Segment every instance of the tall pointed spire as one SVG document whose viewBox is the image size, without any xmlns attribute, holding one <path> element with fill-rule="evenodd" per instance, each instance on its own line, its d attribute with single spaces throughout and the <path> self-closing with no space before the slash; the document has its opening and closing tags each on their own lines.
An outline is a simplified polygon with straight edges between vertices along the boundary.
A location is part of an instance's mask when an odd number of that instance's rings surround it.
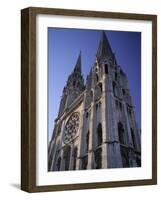
<svg viewBox="0 0 161 200">
<path fill-rule="evenodd" d="M 106 35 L 105 31 L 102 31 L 102 35 L 101 40 L 100 40 L 98 49 L 97 54 L 96 53 L 97 58 L 101 58 L 106 57 L 113 58 L 113 56 L 114 56 L 109 42 Z"/>
<path fill-rule="evenodd" d="M 81 51 L 80 51 L 76 64 L 74 70 L 74 72 L 80 72 L 81 74 Z"/>
</svg>

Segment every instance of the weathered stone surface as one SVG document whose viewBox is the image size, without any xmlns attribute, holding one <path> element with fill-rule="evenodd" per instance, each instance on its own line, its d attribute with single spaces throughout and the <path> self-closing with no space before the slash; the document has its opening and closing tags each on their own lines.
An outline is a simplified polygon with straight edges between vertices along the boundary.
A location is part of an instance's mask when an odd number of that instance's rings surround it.
<svg viewBox="0 0 161 200">
<path fill-rule="evenodd" d="M 81 56 L 80 54 L 73 72 L 70 75 L 68 79 L 67 84 L 64 88 L 58 117 L 55 121 L 55 126 L 52 139 L 49 146 L 48 157 L 49 158 L 48 167 L 49 171 L 78 170 L 102 168 L 104 169 L 108 168 L 139 167 L 141 164 L 141 145 L 140 132 L 139 132 L 136 124 L 135 117 L 126 74 L 122 70 L 117 64 L 115 57 L 104 32 L 103 32 L 97 53 L 96 60 L 87 78 L 87 81 L 85 87 L 81 70 Z"/>
</svg>

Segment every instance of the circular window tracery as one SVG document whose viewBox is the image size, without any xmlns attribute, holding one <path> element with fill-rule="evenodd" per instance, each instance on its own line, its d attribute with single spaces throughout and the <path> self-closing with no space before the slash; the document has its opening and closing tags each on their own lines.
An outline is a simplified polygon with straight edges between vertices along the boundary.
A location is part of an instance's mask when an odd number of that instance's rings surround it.
<svg viewBox="0 0 161 200">
<path fill-rule="evenodd" d="M 80 119 L 79 114 L 78 112 L 74 113 L 73 113 L 68 120 L 65 127 L 64 139 L 64 143 L 67 143 L 71 141 L 76 135 L 79 127 L 79 123 Z"/>
</svg>

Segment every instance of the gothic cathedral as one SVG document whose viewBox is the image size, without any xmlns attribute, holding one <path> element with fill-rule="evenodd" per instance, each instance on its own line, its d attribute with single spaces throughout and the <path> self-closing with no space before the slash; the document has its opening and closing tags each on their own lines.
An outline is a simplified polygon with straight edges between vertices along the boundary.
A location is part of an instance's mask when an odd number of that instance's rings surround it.
<svg viewBox="0 0 161 200">
<path fill-rule="evenodd" d="M 126 75 L 117 63 L 115 56 L 111 48 L 104 30 L 100 40 L 95 62 L 86 80 L 86 84 L 85 85 L 81 70 L 81 52 L 79 56 L 73 71 L 68 78 L 67 83 L 64 87 L 57 118 L 55 119 L 55 123 L 52 138 L 49 144 L 48 153 L 48 171 L 55 171 L 76 170 L 95 169 L 118 168 L 137 167 L 141 166 L 141 137 L 136 124 L 134 109 L 128 86 L 128 81 Z"/>
</svg>

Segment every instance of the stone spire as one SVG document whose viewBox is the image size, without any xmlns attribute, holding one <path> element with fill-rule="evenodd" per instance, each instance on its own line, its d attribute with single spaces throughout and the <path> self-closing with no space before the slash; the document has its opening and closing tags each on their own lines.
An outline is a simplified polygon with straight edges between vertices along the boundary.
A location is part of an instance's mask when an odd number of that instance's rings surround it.
<svg viewBox="0 0 161 200">
<path fill-rule="evenodd" d="M 74 72 L 80 72 L 81 74 L 81 51 L 80 51 L 76 64 L 74 70 Z"/>
<path fill-rule="evenodd" d="M 65 87 L 64 88 L 62 96 L 59 111 L 59 115 L 57 116 L 60 116 L 66 108 L 68 108 L 76 98 L 82 93 L 85 88 L 84 84 L 84 80 L 81 71 L 81 52 L 80 52 L 77 60 L 73 71 L 72 72 L 69 76 Z"/>
<path fill-rule="evenodd" d="M 100 39 L 99 45 L 96 56 L 98 59 L 105 58 L 105 57 L 107 58 L 111 58 L 111 60 L 114 56 L 114 55 L 111 48 L 110 44 L 106 36 L 105 31 L 102 31 L 102 35 L 101 40 Z"/>
<path fill-rule="evenodd" d="M 75 66 L 73 71 L 68 78 L 67 85 L 67 92 L 68 94 L 66 106 L 68 107 L 77 97 L 81 94 L 85 87 L 84 86 L 84 81 L 81 71 L 81 52 L 80 52 Z"/>
</svg>

